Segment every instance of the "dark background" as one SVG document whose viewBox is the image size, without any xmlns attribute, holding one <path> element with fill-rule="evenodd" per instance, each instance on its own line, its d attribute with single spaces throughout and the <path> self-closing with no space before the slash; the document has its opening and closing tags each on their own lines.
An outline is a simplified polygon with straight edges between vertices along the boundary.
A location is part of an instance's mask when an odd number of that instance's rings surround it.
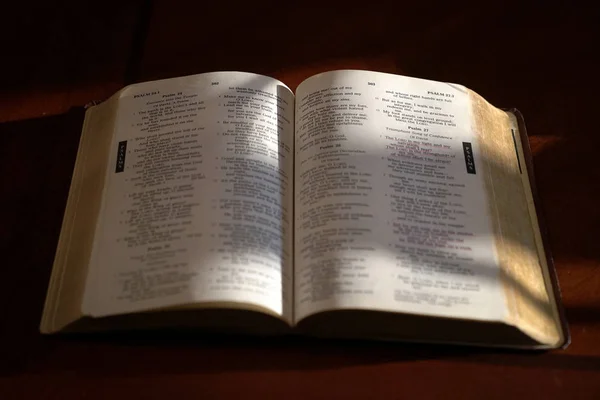
<svg viewBox="0 0 600 400">
<path fill-rule="evenodd" d="M 217 394 L 260 398 L 325 397 L 453 397 L 490 398 L 535 397 L 600 398 L 600 152 L 599 15 L 598 9 L 562 3 L 480 2 L 363 2 L 355 6 L 350 2 L 204 2 L 94 1 L 56 3 L 14 2 L 3 4 L 0 13 L 0 305 L 0 398 L 208 398 Z M 572 336 L 569 349 L 537 354 L 444 346 L 317 341 L 294 339 L 268 341 L 246 338 L 154 337 L 59 338 L 39 336 L 38 326 L 63 213 L 80 132 L 81 114 L 70 108 L 106 98 L 127 83 L 219 70 L 243 70 L 274 76 L 294 89 L 304 78 L 321 71 L 343 68 L 360 68 L 460 83 L 474 90 L 498 107 L 517 107 L 525 116 L 532 148 L 536 178 Z"/>
</svg>

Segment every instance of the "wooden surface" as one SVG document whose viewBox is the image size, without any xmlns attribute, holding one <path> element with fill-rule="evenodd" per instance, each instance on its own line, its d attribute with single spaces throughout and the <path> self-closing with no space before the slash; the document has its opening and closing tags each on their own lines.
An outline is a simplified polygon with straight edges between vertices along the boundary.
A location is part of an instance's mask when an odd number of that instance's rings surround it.
<svg viewBox="0 0 600 400">
<path fill-rule="evenodd" d="M 247 2 L 242 5 L 221 2 L 175 7 L 169 2 L 137 2 L 113 8 L 112 4 L 11 5 L 1 16 L 0 115 L 0 134 L 0 242 L 2 274 L 0 281 L 0 398 L 89 398 L 211 398 L 220 395 L 232 398 L 384 397 L 389 398 L 600 398 L 600 131 L 598 127 L 599 64 L 596 60 L 599 40 L 596 10 L 563 6 L 521 6 L 515 1 L 492 6 L 484 2 L 436 6 L 428 2 L 363 3 L 361 8 L 320 2 L 291 5 Z M 526 118 L 534 159 L 536 177 L 573 340 L 568 350 L 536 354 L 443 346 L 314 341 L 295 339 L 263 341 L 250 338 L 136 337 L 76 338 L 40 337 L 38 325 L 72 171 L 80 127 L 77 113 L 63 114 L 71 107 L 106 97 L 128 82 L 218 70 L 244 70 L 275 76 L 294 88 L 302 79 L 320 71 L 339 68 L 363 68 L 465 84 L 499 107 L 518 107 Z"/>
</svg>

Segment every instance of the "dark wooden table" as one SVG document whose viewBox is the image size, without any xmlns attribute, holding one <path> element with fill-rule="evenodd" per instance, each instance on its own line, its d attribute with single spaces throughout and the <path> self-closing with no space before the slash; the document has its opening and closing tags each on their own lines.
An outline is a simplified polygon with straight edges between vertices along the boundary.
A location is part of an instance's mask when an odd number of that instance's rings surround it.
<svg viewBox="0 0 600 400">
<path fill-rule="evenodd" d="M 429 2 L 366 2 L 355 8 L 348 2 L 329 5 L 322 2 L 287 5 L 283 2 L 174 6 L 170 3 L 140 1 L 123 3 L 12 5 L 4 7 L 0 29 L 0 202 L 0 399 L 25 398 L 208 398 L 221 395 L 233 398 L 383 397 L 438 398 L 600 398 L 600 102 L 597 9 L 553 6 L 521 6 L 519 2 L 434 5 Z M 130 82 L 217 70 L 245 70 L 277 77 L 295 88 L 302 79 L 320 71 L 340 68 L 361 68 L 461 83 L 477 91 L 496 106 L 519 108 L 526 118 L 534 157 L 536 177 L 573 340 L 569 349 L 537 354 L 443 346 L 314 341 L 285 339 L 268 342 L 250 338 L 134 337 L 76 338 L 41 337 L 38 325 L 61 222 L 80 130 L 68 109 L 108 95 Z"/>
</svg>

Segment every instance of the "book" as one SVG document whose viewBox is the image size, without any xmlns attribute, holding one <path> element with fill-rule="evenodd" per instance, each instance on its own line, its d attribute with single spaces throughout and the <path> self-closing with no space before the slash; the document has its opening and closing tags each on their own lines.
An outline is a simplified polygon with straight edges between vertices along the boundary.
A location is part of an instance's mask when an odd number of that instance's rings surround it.
<svg viewBox="0 0 600 400">
<path fill-rule="evenodd" d="M 284 83 L 266 76 L 241 72 L 216 72 L 135 84 L 125 87 L 105 101 L 87 109 L 40 328 L 43 333 L 172 328 L 265 335 L 300 334 L 327 337 L 436 342 L 537 349 L 565 347 L 569 340 L 554 270 L 536 204 L 532 165 L 524 122 L 518 110 L 500 110 L 464 86 L 383 73 L 343 69 L 319 74 L 302 81 L 294 94 Z"/>
</svg>

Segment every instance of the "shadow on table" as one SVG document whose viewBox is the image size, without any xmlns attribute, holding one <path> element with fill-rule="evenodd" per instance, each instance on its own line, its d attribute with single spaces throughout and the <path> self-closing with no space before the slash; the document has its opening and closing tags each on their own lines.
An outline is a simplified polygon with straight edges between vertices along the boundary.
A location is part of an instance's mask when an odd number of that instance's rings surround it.
<svg viewBox="0 0 600 400">
<path fill-rule="evenodd" d="M 191 373 L 218 373 L 224 371 L 328 369 L 391 363 L 407 363 L 429 361 L 436 363 L 458 363 L 566 370 L 599 370 L 600 358 L 591 356 L 576 356 L 558 353 L 527 352 L 442 345 L 394 343 L 379 343 L 349 340 L 327 340 L 295 337 L 259 338 L 230 336 L 184 335 L 159 335 L 145 334 L 94 337 L 44 338 L 33 349 L 23 349 L 22 358 L 4 359 L 1 373 L 5 375 L 48 372 L 73 371 L 79 376 L 136 376 L 141 375 Z M 40 353 L 34 353 L 37 346 Z"/>
</svg>

